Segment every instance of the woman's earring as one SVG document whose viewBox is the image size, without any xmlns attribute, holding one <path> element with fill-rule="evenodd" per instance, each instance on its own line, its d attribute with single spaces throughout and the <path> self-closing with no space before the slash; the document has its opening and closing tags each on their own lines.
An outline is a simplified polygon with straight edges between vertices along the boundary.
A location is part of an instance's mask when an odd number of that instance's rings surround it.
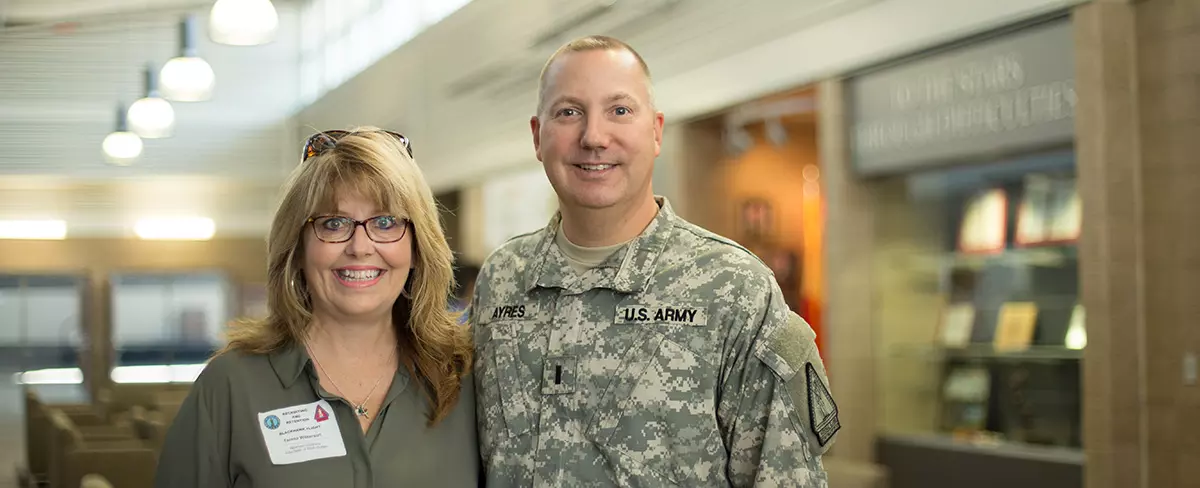
<svg viewBox="0 0 1200 488">
<path fill-rule="evenodd" d="M 296 286 L 296 280 L 297 279 L 293 278 L 289 281 L 289 285 L 297 297 L 304 301 L 308 300 L 308 297 L 304 290 L 301 289 Z"/>
</svg>

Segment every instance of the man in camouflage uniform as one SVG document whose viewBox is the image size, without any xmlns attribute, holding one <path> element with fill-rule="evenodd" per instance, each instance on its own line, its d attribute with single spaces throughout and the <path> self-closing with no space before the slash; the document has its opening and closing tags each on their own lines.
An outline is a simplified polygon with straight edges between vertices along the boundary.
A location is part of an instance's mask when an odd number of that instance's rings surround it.
<svg viewBox="0 0 1200 488">
<path fill-rule="evenodd" d="M 512 239 L 487 259 L 478 280 L 471 316 L 478 354 L 475 369 L 482 456 L 488 487 L 544 487 L 773 486 L 828 488 L 820 457 L 831 445 L 840 425 L 811 327 L 786 306 L 779 287 L 765 264 L 739 245 L 680 219 L 665 199 L 653 196 L 650 183 L 653 161 L 660 149 L 664 116 L 654 110 L 648 70 L 637 53 L 617 39 L 590 36 L 567 44 L 551 57 L 542 74 L 537 115 L 531 120 L 535 149 L 560 200 L 560 211 L 543 230 Z"/>
</svg>

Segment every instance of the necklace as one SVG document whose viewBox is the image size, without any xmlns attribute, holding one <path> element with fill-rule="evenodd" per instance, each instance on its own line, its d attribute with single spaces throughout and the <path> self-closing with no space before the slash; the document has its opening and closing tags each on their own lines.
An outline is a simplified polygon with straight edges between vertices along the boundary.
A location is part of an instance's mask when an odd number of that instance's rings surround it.
<svg viewBox="0 0 1200 488">
<path fill-rule="evenodd" d="M 386 377 L 386 373 L 378 377 L 371 389 L 361 403 L 355 404 L 341 389 L 331 375 L 328 374 L 316 357 L 311 347 L 306 346 L 310 356 L 321 372 L 330 382 L 338 394 L 353 404 L 354 412 L 357 416 L 365 419 L 368 418 L 368 410 L 366 406 L 382 379 Z"/>
</svg>

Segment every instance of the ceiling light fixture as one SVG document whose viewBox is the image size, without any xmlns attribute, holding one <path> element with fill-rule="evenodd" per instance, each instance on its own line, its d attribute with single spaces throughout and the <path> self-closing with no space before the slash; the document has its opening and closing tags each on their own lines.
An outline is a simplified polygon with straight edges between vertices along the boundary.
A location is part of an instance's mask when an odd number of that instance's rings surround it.
<svg viewBox="0 0 1200 488">
<path fill-rule="evenodd" d="M 157 72 L 152 64 L 148 63 L 144 71 L 145 94 L 144 98 L 137 100 L 128 110 L 128 122 L 133 131 L 141 137 L 149 139 L 171 137 L 175 120 L 174 110 L 168 101 L 160 97 L 157 84 Z"/>
<path fill-rule="evenodd" d="M 102 149 L 107 161 L 111 164 L 122 166 L 127 166 L 135 162 L 142 152 L 143 148 L 143 142 L 139 136 L 128 129 L 127 115 L 124 105 L 118 101 L 115 131 L 106 136 L 102 143 Z"/>
<path fill-rule="evenodd" d="M 765 132 L 767 140 L 776 146 L 781 147 L 786 145 L 788 138 L 788 133 L 782 122 L 781 118 L 773 118 L 765 120 Z"/>
<path fill-rule="evenodd" d="M 274 39 L 279 22 L 276 10 L 270 0 L 218 0 L 211 9 L 209 23 L 209 36 L 216 43 L 239 46 L 250 46 L 268 43 Z"/>
<path fill-rule="evenodd" d="M 188 218 L 153 218 L 141 219 L 135 224 L 134 231 L 139 238 L 147 240 L 207 240 L 212 238 L 215 232 L 215 225 L 212 219 L 200 217 L 190 217 Z"/>
<path fill-rule="evenodd" d="M 83 379 L 82 371 L 78 368 L 55 368 L 51 369 L 33 370 L 14 374 L 15 383 L 26 385 L 58 385 L 81 384 Z"/>
<path fill-rule="evenodd" d="M 754 139 L 747 129 L 743 126 L 738 126 L 734 127 L 726 127 L 723 133 L 725 146 L 727 154 L 734 157 L 738 157 L 750 150 L 754 143 Z"/>
<path fill-rule="evenodd" d="M 163 95 L 167 100 L 182 102 L 194 102 L 205 101 L 211 98 L 215 83 L 215 75 L 209 63 L 199 56 L 197 51 L 196 16 L 189 14 L 183 18 L 179 26 L 180 38 L 180 51 L 178 56 L 168 61 L 163 67 L 160 74 L 160 88 Z"/>
<path fill-rule="evenodd" d="M 0 222 L 0 239 L 47 240 L 61 240 L 66 238 L 67 232 L 67 225 L 65 221 L 59 220 L 5 220 Z"/>
</svg>

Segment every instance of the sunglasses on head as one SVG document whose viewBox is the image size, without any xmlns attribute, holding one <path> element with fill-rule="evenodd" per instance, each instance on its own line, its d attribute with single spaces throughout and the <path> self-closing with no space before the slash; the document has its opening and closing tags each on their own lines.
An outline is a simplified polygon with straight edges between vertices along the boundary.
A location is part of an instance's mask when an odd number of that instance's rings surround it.
<svg viewBox="0 0 1200 488">
<path fill-rule="evenodd" d="M 322 153 L 327 150 L 333 148 L 339 140 L 351 134 L 358 133 L 362 133 L 343 130 L 331 130 L 316 133 L 309 137 L 304 146 L 302 162 Z M 387 130 L 378 130 L 370 132 L 380 132 L 385 133 L 395 138 L 402 143 L 410 158 L 414 157 L 410 141 L 407 137 L 399 133 Z"/>
</svg>

